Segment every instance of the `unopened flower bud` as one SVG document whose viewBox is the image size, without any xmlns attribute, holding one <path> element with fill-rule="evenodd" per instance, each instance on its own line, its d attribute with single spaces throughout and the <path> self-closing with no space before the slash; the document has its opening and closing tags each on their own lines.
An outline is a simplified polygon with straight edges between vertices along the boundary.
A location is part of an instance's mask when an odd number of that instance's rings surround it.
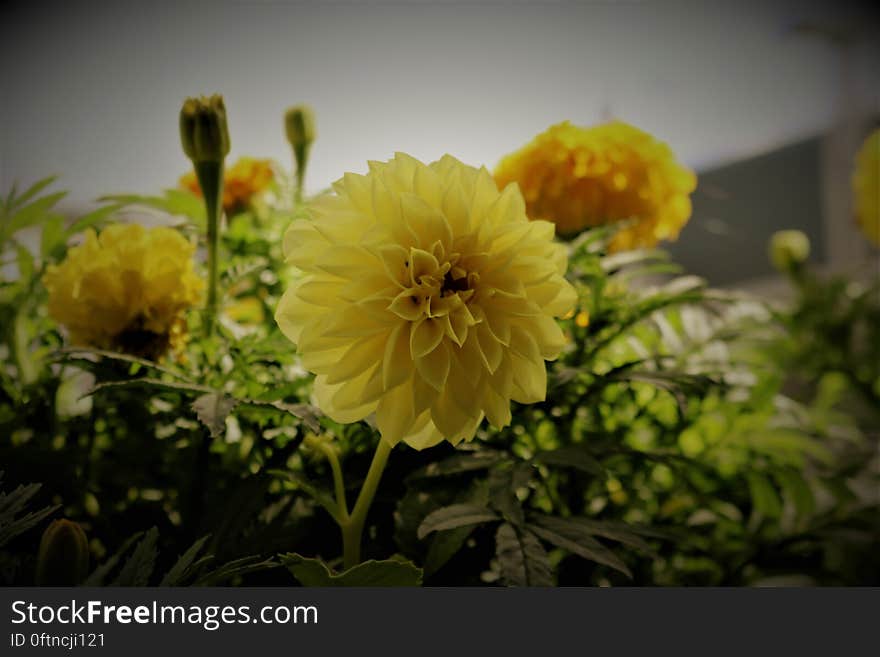
<svg viewBox="0 0 880 657">
<path fill-rule="evenodd" d="M 230 146 L 225 107 L 222 96 L 216 94 L 209 97 L 189 98 L 184 102 L 180 115 L 180 124 L 181 140 L 184 152 L 194 163 L 205 162 L 221 162 L 229 152 Z"/>
<path fill-rule="evenodd" d="M 79 524 L 61 518 L 52 522 L 43 534 L 39 547 L 36 576 L 36 584 L 40 586 L 76 586 L 83 582 L 88 574 L 89 558 L 88 542 L 85 533 Z"/>
<path fill-rule="evenodd" d="M 769 248 L 770 260 L 776 269 L 783 272 L 790 272 L 802 265 L 808 257 L 810 252 L 810 243 L 808 237 L 800 230 L 782 230 L 774 233 L 771 238 Z"/>
<path fill-rule="evenodd" d="M 307 105 L 297 105 L 288 109 L 285 115 L 285 126 L 287 138 L 291 145 L 295 150 L 300 145 L 310 146 L 316 138 L 316 134 L 314 114 L 311 108 Z"/>
<path fill-rule="evenodd" d="M 310 148 L 316 136 L 314 113 L 308 105 L 299 105 L 289 108 L 285 114 L 285 131 L 294 153 L 296 166 L 296 201 L 301 200 L 305 175 Z"/>
</svg>

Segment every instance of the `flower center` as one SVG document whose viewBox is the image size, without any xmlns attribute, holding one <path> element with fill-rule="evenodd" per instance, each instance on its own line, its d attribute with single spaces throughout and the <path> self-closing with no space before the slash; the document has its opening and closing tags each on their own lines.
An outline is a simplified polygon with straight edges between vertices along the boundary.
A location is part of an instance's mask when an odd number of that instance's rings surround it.
<svg viewBox="0 0 880 657">
<path fill-rule="evenodd" d="M 440 291 L 440 296 L 443 297 L 448 294 L 452 294 L 469 290 L 469 278 L 466 271 L 459 267 L 452 267 L 445 273 Z"/>
<path fill-rule="evenodd" d="M 170 344 L 170 335 L 166 333 L 157 333 L 143 328 L 144 318 L 139 316 L 122 332 L 113 339 L 115 348 L 125 353 L 152 360 L 157 360 L 168 351 Z"/>
</svg>

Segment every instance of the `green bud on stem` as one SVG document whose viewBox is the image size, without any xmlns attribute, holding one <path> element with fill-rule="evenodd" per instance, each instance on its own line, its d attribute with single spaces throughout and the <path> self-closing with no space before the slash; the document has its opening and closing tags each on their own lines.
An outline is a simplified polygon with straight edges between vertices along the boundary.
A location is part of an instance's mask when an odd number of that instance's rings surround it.
<svg viewBox="0 0 880 657">
<path fill-rule="evenodd" d="M 180 112 L 180 128 L 181 140 L 184 152 L 194 163 L 205 162 L 222 162 L 230 149 L 230 141 L 228 131 L 225 106 L 222 96 L 216 94 L 209 97 L 187 98 Z"/>
<path fill-rule="evenodd" d="M 810 243 L 808 237 L 800 230 L 782 230 L 774 233 L 771 237 L 769 248 L 770 259 L 775 268 L 781 272 L 792 273 L 799 269 L 808 258 L 810 251 Z"/>
<path fill-rule="evenodd" d="M 218 262 L 220 218 L 222 203 L 224 168 L 224 159 L 231 149 L 225 107 L 222 96 L 216 94 L 209 97 L 186 98 L 180 113 L 180 131 L 183 150 L 193 163 L 206 208 L 208 252 L 208 280 L 205 328 L 208 334 L 213 333 L 218 307 Z"/>
<path fill-rule="evenodd" d="M 39 548 L 36 573 L 36 584 L 40 586 L 75 586 L 81 584 L 88 574 L 89 558 L 88 540 L 80 524 L 64 519 L 52 521 L 42 536 Z"/>
<path fill-rule="evenodd" d="M 310 148 L 316 137 L 316 133 L 314 113 L 308 105 L 298 105 L 289 108 L 285 114 L 285 129 L 287 138 L 293 150 L 296 164 L 296 200 L 300 201 L 302 197 L 303 186 Z"/>
</svg>

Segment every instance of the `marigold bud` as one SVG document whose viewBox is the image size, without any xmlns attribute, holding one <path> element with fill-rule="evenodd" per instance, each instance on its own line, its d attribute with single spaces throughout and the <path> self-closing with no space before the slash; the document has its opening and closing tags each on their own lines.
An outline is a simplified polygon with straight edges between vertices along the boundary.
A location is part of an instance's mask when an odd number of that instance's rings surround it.
<svg viewBox="0 0 880 657">
<path fill-rule="evenodd" d="M 184 152 L 194 163 L 205 162 L 221 162 L 229 152 L 230 146 L 225 107 L 222 96 L 216 94 L 209 97 L 189 98 L 184 102 L 180 115 L 180 124 L 181 140 Z"/>
<path fill-rule="evenodd" d="M 88 574 L 89 558 L 88 540 L 80 524 L 64 519 L 52 521 L 42 536 L 39 548 L 36 575 L 36 584 L 40 586 L 76 586 L 83 582 Z"/>
<path fill-rule="evenodd" d="M 308 105 L 299 105 L 289 108 L 285 114 L 285 127 L 287 138 L 292 147 L 294 153 L 296 166 L 296 199 L 299 203 L 302 197 L 305 174 L 308 161 L 309 151 L 316 136 L 314 113 Z"/>
<path fill-rule="evenodd" d="M 774 233 L 771 238 L 769 248 L 770 260 L 776 269 L 783 272 L 791 271 L 803 264 L 809 256 L 810 250 L 810 243 L 808 237 L 800 230 L 782 230 Z"/>
<path fill-rule="evenodd" d="M 313 143 L 316 137 L 315 121 L 313 111 L 309 105 L 297 105 L 288 109 L 285 115 L 285 126 L 287 138 L 293 148 L 303 145 L 307 147 Z"/>
</svg>

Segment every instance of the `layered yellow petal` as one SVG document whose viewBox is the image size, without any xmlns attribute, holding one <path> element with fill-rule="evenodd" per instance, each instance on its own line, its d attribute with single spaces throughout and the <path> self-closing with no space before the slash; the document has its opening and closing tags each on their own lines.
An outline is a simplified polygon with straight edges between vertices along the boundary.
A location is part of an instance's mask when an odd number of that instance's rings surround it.
<svg viewBox="0 0 880 657">
<path fill-rule="evenodd" d="M 159 358 L 169 351 L 179 351 L 186 339 L 185 311 L 200 302 L 204 285 L 194 270 L 193 255 L 195 247 L 178 232 L 165 226 L 147 229 L 135 224 L 117 224 L 106 227 L 99 235 L 90 229 L 86 231 L 84 242 L 71 248 L 63 262 L 49 266 L 43 280 L 49 294 L 48 307 L 50 315 L 67 329 L 71 342 L 77 345 L 117 350 L 149 358 Z"/>
<path fill-rule="evenodd" d="M 401 153 L 388 162 L 370 162 L 368 175 L 347 174 L 333 185 L 334 195 L 320 198 L 311 208 L 310 218 L 293 224 L 284 238 L 286 260 L 307 273 L 285 292 L 275 314 L 281 330 L 296 344 L 305 366 L 317 374 L 314 393 L 321 408 L 336 421 L 353 422 L 374 413 L 382 438 L 393 444 L 403 441 L 420 450 L 444 439 L 454 443 L 472 438 L 484 416 L 499 427 L 510 422 L 510 399 L 526 402 L 543 399 L 546 389 L 546 360 L 556 357 L 565 343 L 554 317 L 570 311 L 576 295 L 565 277 L 565 249 L 553 241 L 553 224 L 528 221 L 524 201 L 515 186 L 499 192 L 489 173 L 465 165 L 448 155 L 429 166 Z"/>
</svg>

